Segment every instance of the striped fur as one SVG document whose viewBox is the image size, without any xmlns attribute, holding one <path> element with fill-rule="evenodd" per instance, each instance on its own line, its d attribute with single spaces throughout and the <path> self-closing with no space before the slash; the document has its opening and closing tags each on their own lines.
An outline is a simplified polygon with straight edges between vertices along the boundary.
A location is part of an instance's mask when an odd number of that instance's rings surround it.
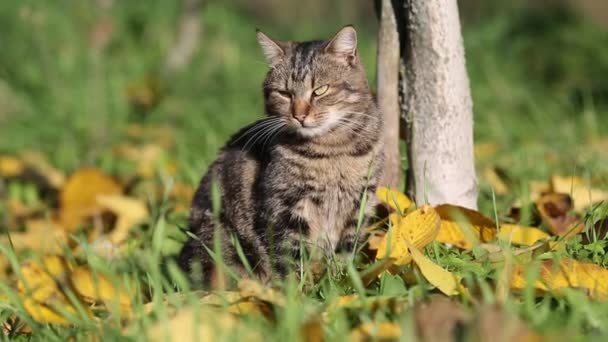
<svg viewBox="0 0 608 342">
<path fill-rule="evenodd" d="M 299 259 L 304 245 L 308 253 L 328 255 L 341 251 L 350 251 L 361 234 L 355 230 L 365 188 L 370 195 L 365 210 L 367 218 L 375 205 L 374 195 L 382 159 L 381 118 L 369 88 L 364 70 L 356 52 L 356 33 L 352 27 L 344 27 L 332 40 L 297 43 L 275 41 L 258 32 L 258 38 L 270 66 L 263 88 L 267 117 L 243 129 L 231 138 L 202 180 L 193 200 L 189 227 L 198 238 L 189 240 L 181 252 L 179 263 L 188 271 L 194 263 L 201 263 L 204 281 L 209 281 L 215 265 L 206 248 L 213 249 L 214 231 L 219 234 L 223 260 L 241 275 L 246 273 L 233 242 L 237 239 L 256 276 L 268 281 L 273 275 L 284 276 Z M 218 218 L 214 218 L 211 196 L 213 183 L 219 188 L 221 195 L 221 210 Z"/>
</svg>

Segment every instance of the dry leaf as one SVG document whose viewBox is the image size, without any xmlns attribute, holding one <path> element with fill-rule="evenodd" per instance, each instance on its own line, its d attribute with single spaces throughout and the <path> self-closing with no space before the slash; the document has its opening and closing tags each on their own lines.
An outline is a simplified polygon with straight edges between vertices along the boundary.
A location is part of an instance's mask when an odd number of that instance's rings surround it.
<svg viewBox="0 0 608 342">
<path fill-rule="evenodd" d="M 263 301 L 276 305 L 281 306 L 285 306 L 286 300 L 283 295 L 279 292 L 272 289 L 264 286 L 258 282 L 250 279 L 241 279 L 238 284 L 240 294 L 244 297 L 255 297 Z"/>
<path fill-rule="evenodd" d="M 131 299 L 132 295 L 128 293 L 123 289 L 117 289 L 104 274 L 96 273 L 92 273 L 87 267 L 81 266 L 75 268 L 70 274 L 71 283 L 77 293 L 86 301 L 92 303 L 99 301 L 104 302 L 107 308 L 113 308 L 115 303 L 119 305 L 122 313 L 129 316 L 131 312 Z"/>
<path fill-rule="evenodd" d="M 62 254 L 68 241 L 68 236 L 63 227 L 54 222 L 43 219 L 30 219 L 25 222 L 26 230 L 23 232 L 16 232 L 10 233 L 10 242 L 5 233 L 0 238 L 0 243 L 7 245 L 12 242 L 12 245 L 15 251 L 27 250 L 27 249 L 35 251 L 41 254 Z"/>
<path fill-rule="evenodd" d="M 482 176 L 487 183 L 491 186 L 495 194 L 500 195 L 504 195 L 509 192 L 509 188 L 504 179 L 504 175 L 501 175 L 502 172 L 496 167 L 488 167 L 483 170 Z"/>
<path fill-rule="evenodd" d="M 113 212 L 117 217 L 117 221 L 113 229 L 110 234 L 110 241 L 115 244 L 120 244 L 127 238 L 130 230 L 135 225 L 140 223 L 149 217 L 148 208 L 142 200 L 121 195 L 98 195 L 96 198 L 98 206 L 102 209 Z"/>
<path fill-rule="evenodd" d="M 395 260 L 394 265 L 405 265 L 411 262 L 412 258 L 405 241 L 408 241 L 417 248 L 423 248 L 435 239 L 440 226 L 440 218 L 433 208 L 425 205 L 409 214 L 403 218 L 398 214 L 394 213 L 389 216 L 389 219 L 392 223 L 392 227 L 380 245 L 377 252 L 376 259 L 380 260 L 388 257 Z"/>
<path fill-rule="evenodd" d="M 570 195 L 574 202 L 574 208 L 576 211 L 580 211 L 596 203 L 603 201 L 608 201 L 608 192 L 601 190 L 591 188 L 582 178 L 577 176 L 571 177 L 551 176 L 551 191 L 558 193 L 565 193 Z"/>
<path fill-rule="evenodd" d="M 69 324 L 70 322 L 62 313 L 77 316 L 77 310 L 67 297 L 64 292 L 69 283 L 67 277 L 69 270 L 68 265 L 63 258 L 54 256 L 44 256 L 41 262 L 30 261 L 21 266 L 21 272 L 22 278 L 18 281 L 17 286 L 18 294 L 22 301 L 25 309 L 32 317 L 36 321 L 44 323 L 63 324 Z M 90 315 L 90 312 L 84 307 L 86 313 Z"/>
<path fill-rule="evenodd" d="M 22 174 L 25 170 L 25 166 L 23 162 L 17 158 L 12 156 L 0 155 L 0 177 L 8 178 L 9 177 L 16 177 Z"/>
<path fill-rule="evenodd" d="M 538 200 L 542 194 L 546 193 L 551 192 L 551 186 L 548 182 L 544 181 L 532 180 L 534 181 L 529 181 L 528 185 L 528 189 L 530 196 L 530 200 L 534 202 Z"/>
<path fill-rule="evenodd" d="M 477 336 L 471 339 L 474 341 L 484 341 L 507 342 L 515 341 L 538 342 L 543 341 L 542 337 L 533 332 L 524 322 L 515 315 L 509 314 L 502 308 L 497 305 L 483 305 L 478 311 L 476 324 Z"/>
<path fill-rule="evenodd" d="M 572 208 L 572 201 L 569 195 L 562 193 L 557 193 L 550 192 L 541 195 L 536 202 L 537 209 L 543 221 L 554 235 L 562 236 L 578 234 L 584 230 L 584 225 L 579 216 L 570 212 Z"/>
<path fill-rule="evenodd" d="M 537 290 L 544 291 L 558 291 L 565 288 L 576 288 L 585 290 L 586 293 L 593 298 L 605 299 L 608 298 L 608 270 L 596 264 L 580 262 L 573 259 L 563 259 L 558 262 L 554 260 L 546 260 L 541 263 L 539 277 L 533 285 Z M 513 267 L 511 275 L 511 289 L 524 289 L 526 286 L 526 274 L 524 265 L 517 265 Z"/>
<path fill-rule="evenodd" d="M 81 169 L 72 175 L 67 181 L 60 194 L 60 203 L 61 207 L 60 216 L 60 220 L 64 227 L 70 232 L 75 231 L 82 222 L 88 217 L 100 213 L 102 209 L 97 201 L 97 197 L 101 195 L 118 195 L 122 193 L 122 187 L 110 177 L 98 170 L 94 169 Z"/>
<path fill-rule="evenodd" d="M 376 194 L 380 202 L 384 204 L 390 208 L 398 212 L 398 213 L 405 214 L 412 204 L 412 201 L 403 193 L 396 190 L 381 186 L 377 188 Z"/>
<path fill-rule="evenodd" d="M 217 341 L 228 336 L 234 336 L 234 330 L 237 326 L 237 321 L 234 316 L 226 312 L 218 310 L 200 309 L 198 313 L 194 308 L 183 308 L 173 317 L 167 321 L 161 320 L 151 327 L 147 332 L 147 338 L 151 341 Z M 255 336 L 241 336 L 244 341 Z M 251 340 L 262 341 L 258 337 Z"/>
<path fill-rule="evenodd" d="M 378 323 L 366 322 L 360 325 L 352 331 L 349 337 L 349 340 L 354 341 L 366 341 L 370 340 L 377 341 L 393 340 L 398 339 L 401 335 L 401 328 L 396 323 L 390 322 L 382 322 Z"/>
<path fill-rule="evenodd" d="M 453 245 L 460 248 L 470 250 L 481 241 L 488 242 L 494 239 L 496 234 L 496 223 L 491 219 L 478 212 L 462 207 L 447 204 L 438 206 L 435 209 L 441 218 L 441 228 L 437 236 L 436 241 Z"/>
<path fill-rule="evenodd" d="M 301 340 L 304 342 L 321 342 L 325 341 L 322 323 L 319 319 L 313 319 L 304 323 L 301 328 L 300 331 Z"/>
<path fill-rule="evenodd" d="M 497 237 L 502 240 L 509 241 L 514 244 L 528 246 L 534 245 L 537 241 L 548 239 L 550 238 L 549 234 L 537 228 L 531 227 L 524 227 L 512 224 L 502 224 L 500 231 Z"/>
<path fill-rule="evenodd" d="M 416 304 L 414 311 L 414 315 L 416 326 L 416 333 L 419 340 L 424 342 L 447 341 L 452 341 L 458 328 L 468 324 L 471 320 L 470 314 L 465 309 L 463 305 L 446 297 L 438 295 L 433 295 L 429 301 Z"/>
<path fill-rule="evenodd" d="M 463 289 L 460 283 L 460 280 L 457 276 L 434 263 L 431 260 L 424 256 L 424 254 L 408 241 L 405 241 L 414 261 L 422 274 L 429 283 L 434 286 L 446 295 L 450 296 L 458 294 Z"/>
<path fill-rule="evenodd" d="M 21 153 L 21 157 L 26 164 L 28 168 L 32 170 L 36 174 L 44 179 L 48 185 L 55 189 L 59 189 L 64 185 L 66 178 L 64 173 L 60 170 L 50 165 L 43 155 L 38 152 L 30 152 Z"/>
</svg>

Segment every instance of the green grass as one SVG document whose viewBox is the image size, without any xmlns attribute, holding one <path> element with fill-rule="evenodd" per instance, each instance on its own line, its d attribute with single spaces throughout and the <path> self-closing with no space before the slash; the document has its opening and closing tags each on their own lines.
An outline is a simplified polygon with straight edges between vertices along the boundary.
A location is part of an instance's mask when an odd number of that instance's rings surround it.
<svg viewBox="0 0 608 342">
<path fill-rule="evenodd" d="M 125 180 L 133 174 L 133 166 L 111 153 L 114 147 L 130 139 L 125 132 L 130 123 L 171 126 L 175 141 L 166 154 L 177 162 L 178 171 L 172 178 L 158 177 L 167 192 L 173 180 L 195 185 L 224 142 L 238 128 L 264 115 L 260 86 L 267 69 L 254 36 L 256 26 L 275 37 L 296 40 L 331 36 L 343 23 L 337 23 L 329 16 L 316 20 L 299 20 L 288 27 L 252 17 L 230 6 L 210 2 L 201 15 L 203 37 L 190 65 L 183 71 L 169 77 L 162 76 L 163 61 L 174 39 L 180 9 L 169 1 L 116 2 L 112 10 L 113 36 L 99 59 L 91 52 L 89 35 L 101 14 L 86 2 L 65 0 L 57 1 L 3 1 L 0 10 L 0 154 L 17 154 L 29 150 L 40 151 L 52 164 L 68 173 L 84 166 L 95 166 Z M 608 152 L 596 143 L 608 136 L 608 33 L 577 17 L 557 10 L 523 11 L 520 4 L 488 9 L 483 18 L 463 17 L 468 69 L 474 102 L 476 143 L 497 143 L 498 152 L 477 162 L 479 169 L 495 165 L 505 170 L 512 181 L 510 194 L 494 198 L 490 186 L 481 180 L 480 210 L 489 216 L 505 213 L 516 198 L 527 202 L 528 180 L 545 179 L 553 174 L 581 175 L 600 188 L 608 189 Z M 164 300 L 174 301 L 176 307 L 186 305 L 171 295 L 181 293 L 196 307 L 197 298 L 170 258 L 179 248 L 186 217 L 170 213 L 171 202 L 149 196 L 151 217 L 134 231 L 126 257 L 109 261 L 87 252 L 77 257 L 93 268 L 114 275 L 112 280 L 121 284 L 128 277 L 132 287 L 145 289 L 134 296 L 135 313 L 141 313 L 145 302 L 155 303 L 153 314 L 126 324 L 118 317 L 111 317 L 100 324 L 84 317 L 74 317 L 77 326 L 61 327 L 33 322 L 15 298 L 0 304 L 0 321 L 14 314 L 32 327 L 32 336 L 2 336 L 24 340 L 65 340 L 69 337 L 84 339 L 91 334 L 104 336 L 104 340 L 141 340 L 152 325 L 170 315 Z M 357 292 L 362 296 L 396 296 L 406 308 L 433 292 L 424 279 L 415 285 L 406 285 L 400 277 L 386 276 L 366 289 L 358 284 L 353 264 L 338 264 L 332 277 L 323 277 L 315 287 L 302 293 L 303 284 L 292 278 L 280 286 L 287 299 L 285 307 L 272 307 L 276 321 L 255 317 L 246 317 L 238 328 L 226 329 L 230 341 L 257 331 L 270 341 L 298 338 L 302 324 L 315 317 L 338 296 Z M 608 307 L 575 291 L 535 298 L 529 289 L 520 296 L 508 297 L 505 310 L 519 315 L 535 330 L 551 336 L 602 340 L 608 337 Z M 479 289 L 484 302 L 496 302 L 492 285 L 497 275 L 489 265 L 474 263 L 474 252 L 462 252 L 434 243 L 426 250 L 431 260 L 464 277 L 466 283 Z M 379 321 L 390 318 L 400 323 L 408 337 L 412 323 L 412 311 L 373 310 L 366 306 L 355 310 L 338 310 L 324 329 L 328 341 L 346 339 L 354 322 Z M 144 112 L 133 110 L 128 88 L 142 88 L 148 79 L 159 83 L 161 96 L 158 105 Z M 371 80 L 374 76 L 375 50 L 373 17 L 358 23 L 361 54 Z M 603 265 L 608 264 L 604 240 L 585 246 L 575 239 L 562 254 Z M 12 196 L 40 200 L 33 184 L 0 181 L 0 199 Z M 608 216 L 606 205 L 588 211 L 597 221 Z M 0 229 L 8 220 L 6 209 L 0 203 Z M 19 263 L 8 246 L 0 246 L 15 266 Z M 0 282 L 0 292 L 11 294 L 9 283 Z"/>
</svg>

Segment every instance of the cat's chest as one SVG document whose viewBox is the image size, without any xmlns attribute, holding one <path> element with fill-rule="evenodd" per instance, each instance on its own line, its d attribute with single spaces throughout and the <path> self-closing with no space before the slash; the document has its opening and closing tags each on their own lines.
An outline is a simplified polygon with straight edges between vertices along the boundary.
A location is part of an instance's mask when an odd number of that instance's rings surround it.
<svg viewBox="0 0 608 342">
<path fill-rule="evenodd" d="M 364 158 L 345 157 L 310 160 L 291 158 L 287 156 L 269 166 L 269 170 L 266 175 L 269 186 L 266 193 L 273 200 L 267 201 L 273 205 L 282 206 L 280 212 L 303 220 L 308 224 L 309 230 L 308 239 L 324 245 L 329 248 L 334 248 L 338 242 L 344 228 L 352 221 L 360 207 L 360 200 L 363 192 L 367 185 L 370 161 Z"/>
</svg>

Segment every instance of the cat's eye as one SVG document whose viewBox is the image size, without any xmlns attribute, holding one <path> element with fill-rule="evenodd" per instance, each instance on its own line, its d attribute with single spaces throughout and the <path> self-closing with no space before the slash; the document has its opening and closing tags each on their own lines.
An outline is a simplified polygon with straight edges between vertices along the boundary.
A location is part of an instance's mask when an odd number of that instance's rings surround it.
<svg viewBox="0 0 608 342">
<path fill-rule="evenodd" d="M 326 93 L 329 88 L 329 85 L 325 85 L 320 87 L 319 87 L 314 90 L 313 93 L 316 96 L 320 96 Z"/>
<path fill-rule="evenodd" d="M 290 99 L 291 97 L 291 93 L 289 91 L 279 90 L 274 91 L 282 97 Z"/>
</svg>

